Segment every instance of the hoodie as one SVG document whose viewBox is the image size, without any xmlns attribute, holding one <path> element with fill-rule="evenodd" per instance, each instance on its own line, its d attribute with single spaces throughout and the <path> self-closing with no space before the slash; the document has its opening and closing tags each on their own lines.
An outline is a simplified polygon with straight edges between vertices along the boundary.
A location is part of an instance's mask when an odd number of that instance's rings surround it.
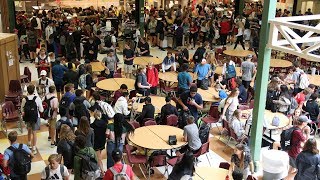
<svg viewBox="0 0 320 180">
<path fill-rule="evenodd" d="M 76 155 L 81 154 L 83 154 L 81 155 L 87 154 L 96 160 L 97 163 L 98 161 L 97 156 L 95 150 L 91 147 L 86 147 L 84 148 L 79 150 L 77 154 L 75 155 L 74 160 L 74 180 L 80 180 L 81 178 L 80 179 L 81 169 L 81 158 L 78 156 Z"/>
<path fill-rule="evenodd" d="M 128 109 L 128 103 L 125 97 L 121 96 L 121 98 L 120 96 L 115 104 L 114 109 L 115 113 L 119 113 L 124 115 L 126 116 L 130 114 L 130 111 Z"/>
</svg>

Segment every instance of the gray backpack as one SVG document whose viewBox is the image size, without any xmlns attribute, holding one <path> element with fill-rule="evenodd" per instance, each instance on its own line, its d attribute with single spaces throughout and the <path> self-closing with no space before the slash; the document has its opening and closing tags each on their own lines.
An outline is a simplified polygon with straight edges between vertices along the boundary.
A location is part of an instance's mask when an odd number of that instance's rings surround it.
<svg viewBox="0 0 320 180">
<path fill-rule="evenodd" d="M 130 180 L 129 176 L 126 174 L 127 166 L 128 165 L 124 164 L 123 165 L 121 172 L 118 173 L 112 166 L 110 169 L 110 170 L 113 174 L 113 180 Z"/>
</svg>

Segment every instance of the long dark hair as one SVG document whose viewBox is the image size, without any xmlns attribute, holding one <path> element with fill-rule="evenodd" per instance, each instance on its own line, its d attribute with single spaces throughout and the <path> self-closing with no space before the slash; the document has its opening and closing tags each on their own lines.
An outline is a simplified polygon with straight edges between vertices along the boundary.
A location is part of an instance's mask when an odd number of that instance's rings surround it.
<svg viewBox="0 0 320 180">
<path fill-rule="evenodd" d="M 283 96 L 290 100 L 291 97 L 289 93 L 288 87 L 285 85 L 281 85 L 280 88 L 280 92 L 281 90 L 280 96 Z"/>
<path fill-rule="evenodd" d="M 114 126 L 115 140 L 116 144 L 120 143 L 121 137 L 123 133 L 123 128 L 127 129 L 126 130 L 126 132 L 130 134 L 134 132 L 134 128 L 126 121 L 123 114 L 119 113 L 117 113 L 116 115 L 115 113 L 114 120 Z"/>
<path fill-rule="evenodd" d="M 317 143 L 315 139 L 313 138 L 309 138 L 311 139 L 308 139 L 304 145 L 303 150 L 303 152 L 309 152 L 313 154 L 319 154 L 319 150 L 317 148 Z"/>
<path fill-rule="evenodd" d="M 191 151 L 187 151 L 184 155 L 180 162 L 177 163 L 173 168 L 172 172 L 169 177 L 169 179 L 173 179 L 173 177 L 174 175 L 176 179 L 177 178 L 176 175 L 180 175 L 182 176 L 178 178 L 180 178 L 185 175 L 188 175 L 193 176 L 195 171 L 194 164 L 194 156 L 192 152 Z M 184 174 L 180 174 L 183 172 L 184 172 Z"/>
</svg>

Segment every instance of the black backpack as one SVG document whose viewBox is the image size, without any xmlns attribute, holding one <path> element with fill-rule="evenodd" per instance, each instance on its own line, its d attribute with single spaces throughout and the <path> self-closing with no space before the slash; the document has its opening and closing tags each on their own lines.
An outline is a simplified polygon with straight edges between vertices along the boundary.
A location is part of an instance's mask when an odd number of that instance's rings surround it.
<svg viewBox="0 0 320 180">
<path fill-rule="evenodd" d="M 35 17 L 33 17 L 31 21 L 32 28 L 33 27 L 35 27 L 33 28 L 38 27 L 38 23 Z"/>
<path fill-rule="evenodd" d="M 90 115 L 88 110 L 83 103 L 84 101 L 83 99 L 82 101 L 74 102 L 75 107 L 74 111 L 74 115 L 78 120 L 78 121 L 80 120 L 82 116 L 86 116 L 88 119 L 89 121 L 90 119 Z"/>
<path fill-rule="evenodd" d="M 281 148 L 283 151 L 287 151 L 291 149 L 294 142 L 292 142 L 292 134 L 295 130 L 299 130 L 300 129 L 296 127 L 292 127 L 288 129 L 282 131 L 280 140 Z"/>
<path fill-rule="evenodd" d="M 190 112 L 191 111 L 185 111 L 183 109 L 179 115 L 178 120 L 178 127 L 182 129 L 187 125 L 187 120 L 190 115 L 191 115 Z"/>
<path fill-rule="evenodd" d="M 68 110 L 71 103 L 70 100 L 70 96 L 64 95 L 61 99 L 59 105 L 59 111 L 63 108 L 67 110 L 67 108 Z"/>
<path fill-rule="evenodd" d="M 49 166 L 46 166 L 45 168 L 46 180 L 48 180 L 50 177 L 49 178 L 50 172 Z M 63 178 L 64 178 L 64 166 L 62 165 L 60 165 L 60 173 Z"/>
<path fill-rule="evenodd" d="M 112 42 L 111 39 L 112 41 L 112 36 L 110 35 L 106 35 L 104 38 L 104 42 L 106 47 L 110 48 L 112 46 Z"/>
<path fill-rule="evenodd" d="M 206 143 L 207 142 L 208 142 L 210 127 L 208 124 L 204 123 L 202 123 L 199 129 L 199 137 L 201 141 L 202 144 Z"/>
<path fill-rule="evenodd" d="M 30 100 L 29 101 L 28 97 L 24 98 L 26 99 L 26 102 L 24 108 L 24 115 L 23 120 L 26 122 L 37 122 L 38 118 L 38 109 L 37 105 L 35 101 L 37 97 L 38 96 L 34 96 L 34 98 Z"/>
<path fill-rule="evenodd" d="M 202 47 L 199 47 L 196 51 L 193 57 L 193 61 L 196 63 L 200 63 L 202 61 L 204 53 L 206 52 L 206 49 Z"/>
<path fill-rule="evenodd" d="M 94 157 L 93 155 L 87 154 L 77 154 L 78 158 L 79 156 L 81 160 L 80 161 L 81 166 L 80 177 L 84 179 L 88 179 L 95 178 L 93 177 L 95 173 L 99 168 L 98 163 Z"/>
<path fill-rule="evenodd" d="M 51 117 L 52 117 L 53 113 L 53 108 L 52 110 L 50 101 L 56 97 L 54 96 L 53 96 L 50 98 L 48 100 L 46 95 L 44 101 L 45 102 L 47 106 L 46 107 L 46 108 L 43 113 L 43 119 L 47 119 Z"/>
<path fill-rule="evenodd" d="M 30 154 L 23 149 L 23 144 L 19 144 L 19 147 L 17 148 L 12 147 L 14 146 L 9 146 L 11 147 L 7 148 L 13 152 L 13 165 L 12 170 L 13 170 L 15 174 L 20 175 L 25 175 L 29 173 L 31 169 L 31 158 Z"/>
<path fill-rule="evenodd" d="M 272 110 L 270 111 L 275 112 L 278 110 L 276 109 L 277 107 L 273 102 L 273 100 L 277 100 L 279 99 L 279 95 L 277 95 L 276 91 L 267 91 L 266 104 L 266 109 L 268 110 Z"/>
</svg>

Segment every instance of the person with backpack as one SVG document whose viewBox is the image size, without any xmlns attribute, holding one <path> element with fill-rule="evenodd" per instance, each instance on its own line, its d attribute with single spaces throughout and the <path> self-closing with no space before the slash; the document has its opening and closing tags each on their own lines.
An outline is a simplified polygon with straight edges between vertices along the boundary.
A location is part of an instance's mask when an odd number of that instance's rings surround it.
<svg viewBox="0 0 320 180">
<path fill-rule="evenodd" d="M 65 124 L 61 124 L 59 135 L 59 140 L 57 146 L 57 153 L 62 155 L 64 164 L 67 168 L 70 174 L 74 166 L 73 161 L 74 163 L 74 155 L 75 157 L 74 148 L 74 142 L 76 137 L 74 133 L 73 134 L 73 130 L 69 125 Z"/>
<path fill-rule="evenodd" d="M 41 74 L 40 76 L 41 71 L 43 71 L 43 70 L 47 72 L 47 73 L 50 72 L 50 68 L 51 66 L 50 62 L 48 58 L 48 55 L 46 54 L 46 50 L 45 48 L 41 48 L 38 54 L 38 55 L 35 60 L 35 67 L 36 67 L 38 71 L 38 75 L 40 78 Z"/>
<path fill-rule="evenodd" d="M 124 164 L 122 162 L 122 151 L 121 151 L 118 149 L 117 149 L 112 152 L 112 160 L 115 162 L 113 166 L 108 169 L 104 175 L 103 180 L 109 180 L 114 179 L 119 180 L 117 179 L 126 180 L 134 180 L 135 178 L 134 173 L 130 165 Z"/>
<path fill-rule="evenodd" d="M 64 108 L 60 108 L 62 109 L 59 109 L 60 118 L 56 123 L 56 143 L 60 142 L 59 141 L 59 136 L 61 128 L 62 125 L 65 124 L 69 126 L 73 131 L 74 129 L 73 124 L 71 120 L 69 119 L 67 115 L 67 110 L 69 109 Z"/>
<path fill-rule="evenodd" d="M 34 157 L 31 151 L 26 144 L 18 144 L 17 139 L 18 133 L 15 131 L 11 131 L 8 135 L 9 143 L 10 141 L 10 146 L 4 151 L 3 166 L 5 168 L 9 167 L 10 171 L 10 179 L 15 180 L 15 179 L 22 180 L 27 180 L 27 174 L 30 172 L 31 168 L 31 159 Z"/>
<path fill-rule="evenodd" d="M 100 177 L 101 170 L 100 169 L 98 163 L 98 159 L 95 150 L 91 147 L 87 147 L 86 144 L 86 137 L 82 135 L 80 135 L 75 138 L 75 142 L 74 144 L 75 148 L 74 167 L 74 180 L 94 180 Z"/>
<path fill-rule="evenodd" d="M 314 129 L 315 135 L 316 133 L 317 127 L 313 127 L 317 125 L 319 113 L 319 106 L 317 100 L 319 95 L 317 94 L 319 93 L 313 93 L 310 97 L 308 101 L 303 105 L 302 109 L 307 113 L 314 124 L 313 124 L 310 126 Z"/>
<path fill-rule="evenodd" d="M 93 80 L 93 76 L 92 67 L 90 64 L 88 64 L 85 66 L 85 70 L 84 74 L 80 75 L 79 80 L 79 87 L 83 90 L 89 90 L 85 92 L 90 93 L 90 91 L 94 84 Z M 91 97 L 88 95 L 87 93 L 87 97 Z"/>
<path fill-rule="evenodd" d="M 63 92 L 64 83 L 63 79 L 64 75 L 64 73 L 69 70 L 68 69 L 67 67 L 61 64 L 61 61 L 60 58 L 56 59 L 55 64 L 52 68 L 52 76 L 56 89 L 57 93 L 57 97 L 60 101 L 61 97 L 61 92 Z"/>
<path fill-rule="evenodd" d="M 193 116 L 189 116 L 187 120 L 187 124 L 184 128 L 182 141 L 187 142 L 188 142 L 188 144 L 180 149 L 180 150 L 176 152 L 177 156 L 178 156 L 183 153 L 184 153 L 188 150 L 189 150 L 195 154 L 199 151 L 202 145 L 201 139 L 200 139 L 199 135 L 199 131 L 197 126 L 195 123 L 195 119 Z"/>
<path fill-rule="evenodd" d="M 95 91 L 97 92 L 93 92 L 92 96 L 95 103 L 91 106 L 90 110 L 93 112 L 97 110 L 101 112 L 102 114 L 102 118 L 108 120 L 113 118 L 115 114 L 115 113 L 111 105 L 106 102 L 102 101 L 100 96 L 99 92 Z"/>
<path fill-rule="evenodd" d="M 77 52 L 78 54 L 77 50 L 76 43 L 75 45 L 74 39 L 72 35 L 68 35 L 66 40 L 65 49 L 66 57 L 68 62 L 72 62 L 76 61 L 77 57 Z"/>
<path fill-rule="evenodd" d="M 225 77 L 228 82 L 231 78 L 235 78 L 236 76 L 236 66 L 234 62 L 230 59 L 228 63 L 224 63 L 222 73 Z"/>
<path fill-rule="evenodd" d="M 48 120 L 49 126 L 49 132 L 48 141 L 51 141 L 51 146 L 52 148 L 55 147 L 56 143 L 55 138 L 56 125 L 58 110 L 58 106 L 59 104 L 58 99 L 55 92 L 56 90 L 55 86 L 50 86 L 49 89 L 49 93 L 44 96 L 43 101 L 46 105 L 46 108 L 44 109 L 43 118 L 46 120 Z"/>
<path fill-rule="evenodd" d="M 303 150 L 297 157 L 296 161 L 297 167 L 297 174 L 296 174 L 294 179 L 297 180 L 319 180 L 320 178 L 320 170 L 319 172 L 320 164 L 320 158 L 319 151 L 317 147 L 317 141 L 313 138 L 309 138 L 304 145 Z"/>
<path fill-rule="evenodd" d="M 300 92 L 299 85 L 300 87 L 301 74 L 303 71 L 304 70 L 300 69 L 300 64 L 298 62 L 294 62 L 293 65 L 295 69 L 293 75 L 292 79 L 294 84 L 294 95 L 295 95 Z"/>
<path fill-rule="evenodd" d="M 242 144 L 238 144 L 235 146 L 234 153 L 231 157 L 231 164 L 229 170 L 229 176 L 232 176 L 233 172 L 238 171 L 242 172 L 243 174 L 243 178 L 246 179 L 250 175 L 254 175 L 254 165 L 251 156 L 249 148 L 246 145 Z"/>
<path fill-rule="evenodd" d="M 74 100 L 76 97 L 76 95 L 74 93 L 74 84 L 70 83 L 69 83 L 64 86 L 65 93 L 62 97 L 59 104 L 59 111 L 60 113 L 61 109 L 66 109 L 67 116 L 69 117 L 69 109 L 70 105 Z"/>
<path fill-rule="evenodd" d="M 86 116 L 89 120 L 90 119 L 90 115 L 88 109 L 90 109 L 91 105 L 86 99 L 83 95 L 83 90 L 79 89 L 78 88 L 75 92 L 76 97 L 75 97 L 73 102 L 70 104 L 69 111 L 69 115 L 73 117 L 73 123 L 73 124 L 77 124 L 79 123 L 75 122 L 74 121 L 79 121 L 82 116 Z"/>
<path fill-rule="evenodd" d="M 109 168 L 113 166 L 117 162 L 112 160 L 112 152 L 117 149 L 119 149 L 122 153 L 125 141 L 127 134 L 131 134 L 134 133 L 134 129 L 132 125 L 128 123 L 127 119 L 126 121 L 123 114 L 117 113 L 114 117 L 114 122 L 110 124 L 108 124 L 105 134 L 107 138 L 107 149 L 106 147 L 107 153 L 107 168 Z"/>
<path fill-rule="evenodd" d="M 45 167 L 41 174 L 41 180 L 53 180 L 51 179 L 58 180 L 69 180 L 69 176 L 70 174 L 68 171 L 67 167 L 64 165 L 60 164 L 62 156 L 58 154 L 51 154 L 48 159 L 49 165 Z"/>
<path fill-rule="evenodd" d="M 78 89 L 78 81 L 79 77 L 77 72 L 73 70 L 74 66 L 75 66 L 72 62 L 68 62 L 67 65 L 68 70 L 64 73 L 63 78 L 64 85 L 66 85 L 70 83 L 73 84 L 74 88 Z"/>
<path fill-rule="evenodd" d="M 42 100 L 35 93 L 35 86 L 31 84 L 27 86 L 27 90 L 28 94 L 25 98 L 22 99 L 21 106 L 21 111 L 23 119 L 25 122 L 27 126 L 28 132 L 28 145 L 31 149 L 32 146 L 32 150 L 33 154 L 37 154 L 36 144 L 37 142 L 37 135 L 36 130 L 40 130 L 40 112 L 44 111 L 42 104 Z"/>
<path fill-rule="evenodd" d="M 148 68 L 146 70 L 147 81 L 150 85 L 151 86 L 150 89 L 151 94 L 156 95 L 157 95 L 157 88 L 159 84 L 158 70 L 154 67 L 153 62 L 149 62 L 151 63 L 148 63 Z"/>
<path fill-rule="evenodd" d="M 36 56 L 36 52 L 38 41 L 37 33 L 36 33 L 34 28 L 32 27 L 30 27 L 28 32 L 27 33 L 27 42 L 29 47 L 30 59 L 31 62 L 35 61 Z"/>
<path fill-rule="evenodd" d="M 50 78 L 47 77 L 47 71 L 43 70 L 40 73 L 40 77 L 36 82 L 36 87 L 38 88 L 39 92 L 39 94 L 45 94 L 49 93 L 49 87 L 51 86 L 55 86 L 54 81 Z"/>
</svg>

